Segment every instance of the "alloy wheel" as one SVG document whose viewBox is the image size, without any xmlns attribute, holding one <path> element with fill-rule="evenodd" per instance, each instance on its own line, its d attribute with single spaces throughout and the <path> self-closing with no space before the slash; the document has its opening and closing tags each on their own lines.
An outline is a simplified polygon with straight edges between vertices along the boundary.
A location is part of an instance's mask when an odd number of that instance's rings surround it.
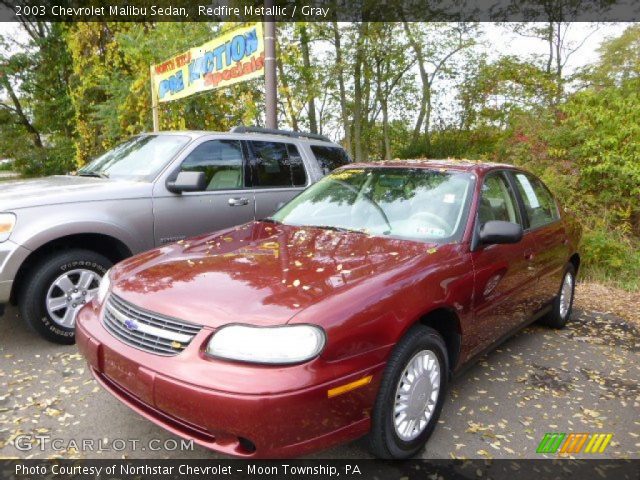
<svg viewBox="0 0 640 480">
<path fill-rule="evenodd" d="M 92 299 L 97 292 L 101 278 L 95 271 L 84 269 L 75 269 L 62 274 L 53 282 L 49 288 L 45 299 L 47 312 L 52 320 L 57 324 L 63 327 L 69 328 L 73 328 L 75 324 L 75 318 L 79 309 Z"/>
</svg>

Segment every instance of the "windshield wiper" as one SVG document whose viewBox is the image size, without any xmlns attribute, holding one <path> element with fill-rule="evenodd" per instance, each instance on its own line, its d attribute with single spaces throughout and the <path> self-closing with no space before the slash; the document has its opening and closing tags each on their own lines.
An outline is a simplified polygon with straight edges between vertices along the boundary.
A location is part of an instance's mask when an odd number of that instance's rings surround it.
<svg viewBox="0 0 640 480">
<path fill-rule="evenodd" d="M 308 228 L 316 228 L 323 229 L 340 232 L 345 233 L 354 233 L 365 234 L 367 233 L 361 230 L 345 228 L 346 227 L 340 227 L 328 225 L 302 225 L 303 227 Z"/>
<path fill-rule="evenodd" d="M 109 176 L 107 173 L 103 172 L 78 172 L 77 171 L 76 176 L 89 177 L 104 178 L 108 180 Z"/>
<path fill-rule="evenodd" d="M 276 224 L 280 224 L 282 223 L 270 217 L 267 217 L 261 220 L 263 222 Z"/>
</svg>

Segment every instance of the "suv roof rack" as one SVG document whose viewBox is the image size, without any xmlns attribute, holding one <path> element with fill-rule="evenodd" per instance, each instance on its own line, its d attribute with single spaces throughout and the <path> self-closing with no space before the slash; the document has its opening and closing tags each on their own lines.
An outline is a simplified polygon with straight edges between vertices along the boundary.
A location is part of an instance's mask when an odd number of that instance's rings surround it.
<svg viewBox="0 0 640 480">
<path fill-rule="evenodd" d="M 265 134 L 280 135 L 297 138 L 305 138 L 329 142 L 333 142 L 329 138 L 323 135 L 311 133 L 276 129 L 272 129 L 254 126 L 235 126 L 229 131 L 233 133 L 258 133 Z"/>
</svg>

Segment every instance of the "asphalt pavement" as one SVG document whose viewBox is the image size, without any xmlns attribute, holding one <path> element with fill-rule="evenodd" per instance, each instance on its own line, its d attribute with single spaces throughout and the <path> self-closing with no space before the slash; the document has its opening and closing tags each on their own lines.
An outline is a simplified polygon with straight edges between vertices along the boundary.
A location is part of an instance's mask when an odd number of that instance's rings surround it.
<svg viewBox="0 0 640 480">
<path fill-rule="evenodd" d="M 640 337 L 638 328 L 610 314 L 575 310 L 571 323 L 564 330 L 556 331 L 535 325 L 519 333 L 452 382 L 439 425 L 421 456 L 428 458 L 556 458 L 558 454 L 537 454 L 536 450 L 545 433 L 612 433 L 613 437 L 603 454 L 575 454 L 574 458 L 640 458 Z M 0 319 L 0 457 L 39 458 L 222 458 L 212 452 L 194 445 L 192 450 L 180 450 L 180 440 L 131 411 L 97 385 L 75 347 L 51 344 L 31 332 L 20 319 L 15 308 L 10 307 Z M 359 440 L 315 454 L 313 458 L 369 458 L 364 441 Z"/>
</svg>

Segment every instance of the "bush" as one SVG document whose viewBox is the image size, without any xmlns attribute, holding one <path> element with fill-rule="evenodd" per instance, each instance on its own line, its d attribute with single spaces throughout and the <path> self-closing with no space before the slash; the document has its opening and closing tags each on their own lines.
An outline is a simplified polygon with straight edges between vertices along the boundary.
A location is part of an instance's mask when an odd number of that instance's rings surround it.
<svg viewBox="0 0 640 480">
<path fill-rule="evenodd" d="M 581 246 L 582 260 L 582 265 L 584 265 L 583 278 L 609 283 L 627 290 L 638 290 L 640 286 L 640 243 L 609 229 L 591 229 L 584 232 Z"/>
</svg>

